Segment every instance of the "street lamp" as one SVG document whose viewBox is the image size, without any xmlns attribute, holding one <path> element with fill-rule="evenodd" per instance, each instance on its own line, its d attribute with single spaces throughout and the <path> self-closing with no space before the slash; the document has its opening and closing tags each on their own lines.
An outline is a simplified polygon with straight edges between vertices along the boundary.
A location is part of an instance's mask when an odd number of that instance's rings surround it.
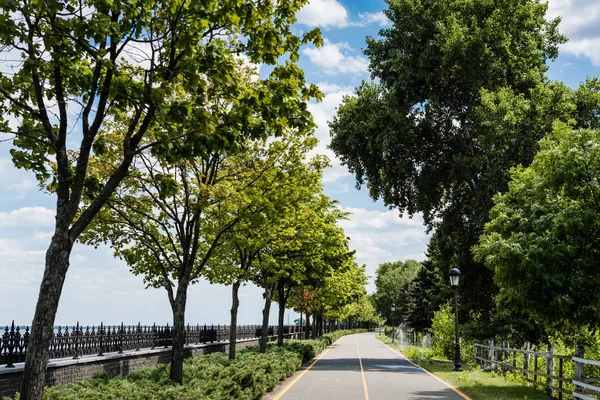
<svg viewBox="0 0 600 400">
<path fill-rule="evenodd" d="M 455 319 L 455 348 L 454 367 L 454 371 L 462 371 L 461 365 L 460 354 L 459 328 L 458 321 L 458 290 L 459 280 L 461 273 L 458 268 L 454 267 L 449 272 L 450 281 L 451 285 L 454 290 Z"/>
<path fill-rule="evenodd" d="M 395 333 L 394 316 L 396 308 L 395 304 L 394 302 L 391 306 L 392 318 L 391 317 L 392 321 L 393 328 L 392 335 L 392 344 L 396 343 L 395 342 Z"/>
<path fill-rule="evenodd" d="M 378 324 L 379 332 L 379 336 L 381 336 L 381 312 L 378 312 Z"/>
</svg>

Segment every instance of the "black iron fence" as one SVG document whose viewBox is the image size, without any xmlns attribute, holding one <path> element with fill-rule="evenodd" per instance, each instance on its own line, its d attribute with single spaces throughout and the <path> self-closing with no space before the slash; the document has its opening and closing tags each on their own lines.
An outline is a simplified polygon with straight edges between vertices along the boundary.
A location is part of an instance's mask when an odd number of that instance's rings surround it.
<svg viewBox="0 0 600 400">
<path fill-rule="evenodd" d="M 54 331 L 50 349 L 50 359 L 70 357 L 76 359 L 83 355 L 96 355 L 101 356 L 105 353 L 114 352 L 121 353 L 128 350 L 167 348 L 172 345 L 172 329 L 169 325 L 159 326 L 155 324 L 151 326 L 138 324 L 134 325 L 106 326 L 102 323 L 98 326 L 80 326 L 78 322 L 75 326 L 58 327 Z M 10 327 L 6 326 L 0 338 L 0 364 L 8 368 L 13 368 L 15 362 L 24 362 L 30 336 L 30 327 L 15 327 L 14 320 Z M 230 326 L 224 325 L 198 325 L 192 326 L 188 324 L 186 328 L 186 345 L 217 342 L 229 340 L 230 332 Z M 236 336 L 237 340 L 261 337 L 262 327 L 258 325 L 243 325 L 236 328 Z M 284 335 L 303 332 L 303 326 L 283 326 Z M 268 336 L 274 336 L 278 334 L 278 326 L 269 326 Z"/>
</svg>

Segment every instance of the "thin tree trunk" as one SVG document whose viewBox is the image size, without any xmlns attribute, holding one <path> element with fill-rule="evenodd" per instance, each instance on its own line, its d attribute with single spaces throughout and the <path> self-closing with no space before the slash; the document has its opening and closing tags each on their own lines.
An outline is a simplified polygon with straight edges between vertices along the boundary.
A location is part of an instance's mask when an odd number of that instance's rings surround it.
<svg viewBox="0 0 600 400">
<path fill-rule="evenodd" d="M 315 339 L 317 334 L 318 322 L 318 314 L 314 314 L 313 317 L 313 324 L 311 328 L 311 339 Z"/>
<path fill-rule="evenodd" d="M 300 326 L 298 339 L 300 339 L 300 340 L 304 338 L 303 332 L 304 330 L 304 326 L 303 313 L 304 311 L 301 307 L 300 309 L 300 321 L 299 326 Z"/>
<path fill-rule="evenodd" d="M 323 331 L 323 317 L 320 313 L 319 315 L 318 318 L 318 336 L 322 336 L 324 332 Z"/>
<path fill-rule="evenodd" d="M 173 318 L 173 324 L 172 337 L 173 335 L 172 352 L 170 370 L 170 379 L 174 382 L 182 384 L 183 378 L 183 365 L 184 357 L 185 335 L 185 313 L 187 298 L 187 292 L 188 284 L 180 282 L 177 291 L 177 296 L 173 305 L 172 304 Z"/>
<path fill-rule="evenodd" d="M 309 329 L 310 325 L 310 319 L 311 315 L 307 310 L 306 315 L 306 320 L 305 335 L 305 339 L 309 339 L 309 335 L 310 333 Z"/>
<path fill-rule="evenodd" d="M 239 298 L 238 294 L 241 283 L 240 281 L 236 281 L 232 287 L 232 306 L 230 312 L 230 326 L 229 349 L 229 359 L 234 361 L 236 354 L 237 332 L 237 319 L 239 304 Z"/>
<path fill-rule="evenodd" d="M 28 345 L 20 394 L 20 400 L 36 400 L 42 398 L 45 378 L 45 372 L 49 357 L 49 350 L 53 334 L 55 318 L 63 286 L 69 266 L 69 258 L 73 245 L 66 230 L 60 232 L 57 228 L 46 253 L 44 274 L 42 280 L 33 320 L 31 334 Z"/>
<path fill-rule="evenodd" d="M 285 305 L 286 301 L 285 294 L 285 289 L 284 285 L 280 284 L 278 288 L 278 301 L 279 305 L 278 326 L 278 336 L 277 345 L 282 348 L 284 341 L 284 325 Z"/>
<path fill-rule="evenodd" d="M 268 327 L 269 318 L 272 296 L 272 291 L 276 286 L 276 284 L 265 284 L 265 290 L 264 294 L 265 300 L 265 305 L 263 311 L 262 332 L 260 340 L 260 352 L 265 354 L 268 340 Z"/>
</svg>

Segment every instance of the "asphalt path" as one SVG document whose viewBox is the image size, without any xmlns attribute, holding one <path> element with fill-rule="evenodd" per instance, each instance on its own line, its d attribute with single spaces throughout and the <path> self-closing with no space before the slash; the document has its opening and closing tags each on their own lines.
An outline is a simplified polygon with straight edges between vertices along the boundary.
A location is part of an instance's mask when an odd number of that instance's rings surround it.
<svg viewBox="0 0 600 400">
<path fill-rule="evenodd" d="M 267 398 L 275 400 L 365 400 L 420 399 L 464 400 L 468 398 L 413 364 L 392 349 L 375 339 L 375 333 L 366 333 L 345 336 L 341 338 L 322 354 L 318 360 L 290 378 Z"/>
</svg>

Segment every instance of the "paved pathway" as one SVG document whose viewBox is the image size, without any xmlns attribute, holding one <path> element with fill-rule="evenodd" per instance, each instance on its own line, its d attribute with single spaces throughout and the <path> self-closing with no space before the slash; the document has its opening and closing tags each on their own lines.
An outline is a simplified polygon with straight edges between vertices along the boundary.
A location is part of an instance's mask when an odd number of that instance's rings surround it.
<svg viewBox="0 0 600 400">
<path fill-rule="evenodd" d="M 343 336 L 304 374 L 295 375 L 283 384 L 280 390 L 269 397 L 275 400 L 388 400 L 395 399 L 424 399 L 463 400 L 462 396 L 421 369 L 416 367 L 387 346 L 375 339 L 373 333 Z"/>
</svg>

